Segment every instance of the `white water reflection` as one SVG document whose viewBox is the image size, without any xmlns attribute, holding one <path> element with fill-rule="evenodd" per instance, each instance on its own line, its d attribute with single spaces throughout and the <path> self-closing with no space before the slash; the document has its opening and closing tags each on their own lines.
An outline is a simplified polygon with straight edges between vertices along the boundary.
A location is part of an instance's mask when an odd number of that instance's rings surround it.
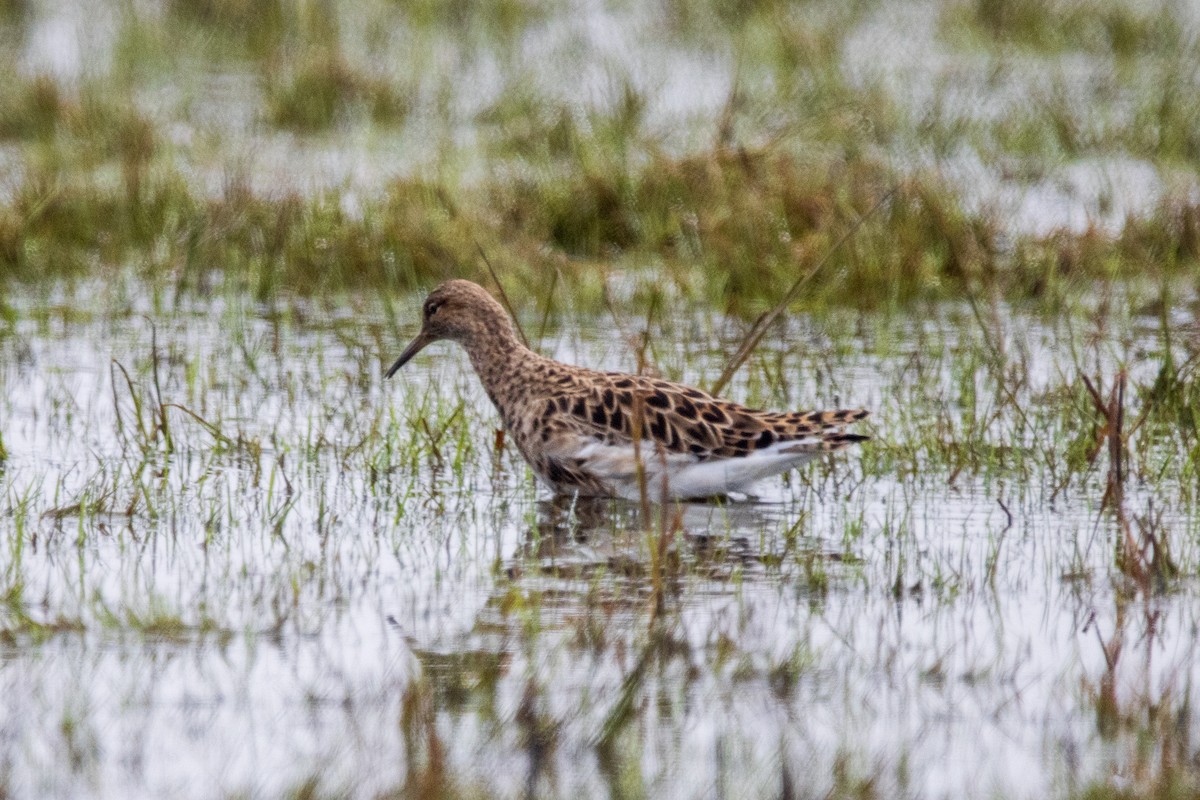
<svg viewBox="0 0 1200 800">
<path fill-rule="evenodd" d="M 918 440 L 934 415 L 985 414 L 995 396 L 983 371 L 965 383 L 962 361 L 980 348 L 961 308 L 945 307 L 919 324 L 861 319 L 850 349 L 829 320 L 794 319 L 765 344 L 765 356 L 728 393 L 772 405 L 808 407 L 839 397 L 874 408 L 877 443 L 769 486 L 760 504 L 688 506 L 667 516 L 669 575 L 657 614 L 651 555 L 662 518 L 643 526 L 636 504 L 549 503 L 512 452 L 492 453 L 495 419 L 461 353 L 450 344 L 429 349 L 393 383 L 378 374 L 396 346 L 381 311 L 368 303 L 338 314 L 300 305 L 290 316 L 261 312 L 237 297 L 163 314 L 144 298 L 131 305 L 152 312 L 164 402 L 182 404 L 221 430 L 224 444 L 184 412 L 172 412 L 173 456 L 157 441 L 143 459 L 135 405 L 114 360 L 126 368 L 144 404 L 152 401 L 151 319 L 87 308 L 81 297 L 62 297 L 46 319 L 39 300 L 14 298 L 17 327 L 0 338 L 0 425 L 4 438 L 0 567 L 0 776 L 13 796 L 201 797 L 240 792 L 277 797 L 315 778 L 322 791 L 367 796 L 399 787 L 428 767 L 428 735 L 435 735 L 459 787 L 500 794 L 595 795 L 632 776 L 651 794 L 693 798 L 717 789 L 771 795 L 788 779 L 822 794 L 838 769 L 875 780 L 883 792 L 928 796 L 1043 795 L 1123 773 L 1140 723 L 1114 729 L 1097 712 L 1099 692 L 1134 710 L 1148 697 L 1172 712 L 1195 707 L 1197 610 L 1190 578 L 1170 593 L 1131 601 L 1113 564 L 1116 523 L 1099 511 L 1102 474 L 1054 490 L 1034 454 L 1031 474 L 1001 463 L 976 470 L 867 468 L 890 450 Z M 1018 389 L 1027 414 L 1042 414 L 1036 398 L 1074 369 L 1063 325 L 1004 309 L 1006 350 L 1026 359 L 1030 382 Z M 1177 561 L 1194 576 L 1200 518 L 1170 487 L 1129 486 L 1130 514 L 1161 508 Z M 1115 324 L 1105 335 L 1103 371 L 1126 359 L 1134 381 L 1150 382 L 1157 368 L 1157 328 L 1151 318 Z M 659 347 L 660 367 L 690 380 L 716 373 L 724 358 L 705 341 L 690 335 Z M 623 367 L 621 353 L 585 319 L 544 347 L 581 361 Z M 1004 446 L 1016 420 L 1005 410 L 977 448 Z M 668 328 L 733 329 L 732 322 L 701 317 Z M 781 357 L 790 381 L 765 382 Z M 428 701 L 433 728 L 412 724 Z M 1114 664 L 1101 644 L 1126 642 Z M 539 729 L 555 733 L 533 757 Z M 1194 713 L 1177 722 L 1196 734 Z"/>
</svg>

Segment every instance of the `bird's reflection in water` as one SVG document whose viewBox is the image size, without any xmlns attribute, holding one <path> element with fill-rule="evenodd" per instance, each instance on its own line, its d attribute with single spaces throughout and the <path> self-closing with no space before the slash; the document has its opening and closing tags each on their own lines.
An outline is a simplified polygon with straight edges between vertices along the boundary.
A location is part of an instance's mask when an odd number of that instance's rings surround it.
<svg viewBox="0 0 1200 800">
<path fill-rule="evenodd" d="M 760 570 L 773 554 L 763 550 L 767 543 L 778 539 L 775 532 L 787 525 L 779 506 L 744 503 L 699 502 L 649 507 L 649 517 L 639 504 L 617 499 L 560 496 L 539 502 L 536 519 L 507 565 L 510 579 L 533 574 L 564 579 L 586 578 L 601 570 L 631 577 L 643 576 L 650 569 L 656 546 L 677 565 L 686 565 L 697 573 L 714 578 L 728 577 L 734 571 Z"/>
</svg>

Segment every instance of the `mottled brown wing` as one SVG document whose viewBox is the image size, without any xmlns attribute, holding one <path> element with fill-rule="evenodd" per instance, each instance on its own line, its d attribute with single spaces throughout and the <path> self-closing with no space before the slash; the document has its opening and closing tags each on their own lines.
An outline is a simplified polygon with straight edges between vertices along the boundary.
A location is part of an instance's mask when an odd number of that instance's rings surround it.
<svg viewBox="0 0 1200 800">
<path fill-rule="evenodd" d="M 668 381 L 616 373 L 597 373 L 597 379 L 560 398 L 558 404 L 578 427 L 609 443 L 631 442 L 636 433 L 659 444 L 668 452 L 692 454 L 701 460 L 742 456 L 782 441 L 806 439 L 819 436 L 841 444 L 864 440 L 865 436 L 840 433 L 844 427 L 867 416 L 866 410 L 846 410 L 815 412 L 763 412 L 719 399 L 697 389 Z"/>
</svg>

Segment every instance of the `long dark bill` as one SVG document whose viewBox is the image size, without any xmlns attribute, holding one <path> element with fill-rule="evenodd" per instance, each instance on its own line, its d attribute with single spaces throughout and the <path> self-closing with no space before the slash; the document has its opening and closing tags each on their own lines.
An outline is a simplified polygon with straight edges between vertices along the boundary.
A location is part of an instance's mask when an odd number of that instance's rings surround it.
<svg viewBox="0 0 1200 800">
<path fill-rule="evenodd" d="M 433 341 L 423 330 L 408 346 L 399 357 L 385 373 L 385 379 L 390 378 L 422 349 Z"/>
</svg>

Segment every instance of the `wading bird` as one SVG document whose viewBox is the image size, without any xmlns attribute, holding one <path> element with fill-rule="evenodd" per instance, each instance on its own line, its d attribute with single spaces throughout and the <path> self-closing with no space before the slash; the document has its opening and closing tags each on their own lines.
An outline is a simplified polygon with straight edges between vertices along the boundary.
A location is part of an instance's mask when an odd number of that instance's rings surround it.
<svg viewBox="0 0 1200 800">
<path fill-rule="evenodd" d="M 515 444 L 539 478 L 555 492 L 637 499 L 645 495 L 654 501 L 718 496 L 746 492 L 755 482 L 868 438 L 845 430 L 847 425 L 864 419 L 869 412 L 860 409 L 804 412 L 773 412 L 751 409 L 681 384 L 633 374 L 602 372 L 558 362 L 540 355 L 523 344 L 503 307 L 485 289 L 467 280 L 451 280 L 438 286 L 424 302 L 422 329 L 385 374 L 389 378 L 430 343 L 445 339 L 461 344 Z"/>
</svg>

